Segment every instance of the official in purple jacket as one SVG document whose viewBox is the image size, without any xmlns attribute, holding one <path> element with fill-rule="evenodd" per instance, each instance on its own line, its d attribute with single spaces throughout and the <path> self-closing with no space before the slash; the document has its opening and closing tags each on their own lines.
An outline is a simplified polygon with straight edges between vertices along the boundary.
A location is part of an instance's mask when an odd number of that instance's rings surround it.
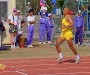
<svg viewBox="0 0 90 75">
<path fill-rule="evenodd" d="M 81 45 L 79 46 L 83 46 L 83 36 L 84 24 L 84 17 L 82 15 L 80 9 L 79 11 L 75 17 L 74 20 L 75 33 L 75 43 L 77 46 Z M 80 45 L 79 43 L 80 41 Z"/>
<path fill-rule="evenodd" d="M 46 37 L 46 26 L 48 22 L 47 18 L 45 14 L 46 13 L 42 13 L 42 15 L 39 21 L 39 44 L 43 44 L 41 43 L 46 44 L 45 42 L 46 40 L 45 35 Z"/>
<path fill-rule="evenodd" d="M 52 35 L 54 26 L 54 20 L 52 18 L 52 14 L 50 13 L 48 14 L 48 18 L 47 31 L 47 41 L 50 45 L 52 39 Z"/>
</svg>

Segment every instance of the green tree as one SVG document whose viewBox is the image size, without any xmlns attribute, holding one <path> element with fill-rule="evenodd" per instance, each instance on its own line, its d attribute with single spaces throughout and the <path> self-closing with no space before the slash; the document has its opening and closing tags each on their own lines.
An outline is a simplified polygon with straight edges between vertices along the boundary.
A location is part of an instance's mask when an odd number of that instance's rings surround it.
<svg viewBox="0 0 90 75">
<path fill-rule="evenodd" d="M 39 2 L 40 0 L 26 0 L 26 2 L 25 2 L 25 0 L 16 0 L 17 8 L 20 9 L 22 11 L 22 13 L 25 13 L 26 12 L 25 9 L 26 9 L 26 6 L 25 5 L 27 5 L 28 2 L 30 2 L 33 9 L 34 9 L 34 14 L 38 14 L 39 11 L 40 11 L 40 5 L 39 5 Z M 51 12 L 52 11 L 52 4 L 51 4 L 51 0 L 46 0 L 47 4 L 49 7 L 48 7 L 48 12 Z M 57 7 L 62 7 L 63 6 L 64 0 L 57 0 Z M 26 4 L 25 4 L 26 3 Z"/>
<path fill-rule="evenodd" d="M 62 8 L 65 0 L 57 0 L 57 7 L 61 7 Z"/>
</svg>

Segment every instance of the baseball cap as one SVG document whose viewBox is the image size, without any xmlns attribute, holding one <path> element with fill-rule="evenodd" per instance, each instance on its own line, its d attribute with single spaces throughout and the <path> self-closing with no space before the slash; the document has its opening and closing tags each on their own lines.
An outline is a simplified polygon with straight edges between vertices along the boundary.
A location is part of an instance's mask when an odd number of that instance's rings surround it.
<svg viewBox="0 0 90 75">
<path fill-rule="evenodd" d="M 20 10 L 17 10 L 17 12 L 20 12 Z"/>
<path fill-rule="evenodd" d="M 48 16 L 51 16 L 53 14 L 49 13 Z"/>
<path fill-rule="evenodd" d="M 15 8 L 14 7 L 13 12 L 17 12 L 17 9 Z"/>
<path fill-rule="evenodd" d="M 77 11 L 80 13 L 81 13 L 81 10 Z"/>
<path fill-rule="evenodd" d="M 31 4 L 29 1 L 27 4 Z"/>
</svg>

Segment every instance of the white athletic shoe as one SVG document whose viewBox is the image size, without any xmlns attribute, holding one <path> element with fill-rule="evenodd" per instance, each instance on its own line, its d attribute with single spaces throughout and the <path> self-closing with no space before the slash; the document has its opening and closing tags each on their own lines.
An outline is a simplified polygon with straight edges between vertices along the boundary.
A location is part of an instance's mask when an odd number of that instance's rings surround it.
<svg viewBox="0 0 90 75">
<path fill-rule="evenodd" d="M 46 44 L 46 42 L 43 42 L 43 44 Z"/>
<path fill-rule="evenodd" d="M 42 43 L 43 42 L 39 42 L 40 46 Z"/>
<path fill-rule="evenodd" d="M 33 48 L 33 46 L 32 45 L 28 45 L 28 48 L 31 48 L 29 47 Z"/>
<path fill-rule="evenodd" d="M 77 54 L 75 63 L 78 64 L 80 63 L 80 56 L 78 55 Z"/>
<path fill-rule="evenodd" d="M 51 41 L 48 41 L 48 44 L 51 44 Z"/>
<path fill-rule="evenodd" d="M 79 45 L 82 47 L 83 45 L 84 44 Z"/>
<path fill-rule="evenodd" d="M 59 57 L 57 61 L 59 63 L 63 63 L 61 62 L 65 59 L 63 57 Z"/>
<path fill-rule="evenodd" d="M 11 49 L 15 48 L 15 46 L 13 45 L 11 45 Z"/>
<path fill-rule="evenodd" d="M 79 46 L 79 44 L 76 44 L 76 46 Z"/>
</svg>

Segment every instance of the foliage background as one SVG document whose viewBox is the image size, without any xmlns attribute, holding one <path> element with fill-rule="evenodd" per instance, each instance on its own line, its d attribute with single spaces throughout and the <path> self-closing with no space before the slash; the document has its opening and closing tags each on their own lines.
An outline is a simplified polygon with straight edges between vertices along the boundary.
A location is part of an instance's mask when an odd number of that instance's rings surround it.
<svg viewBox="0 0 90 75">
<path fill-rule="evenodd" d="M 30 2 L 32 7 L 33 7 L 35 15 L 36 13 L 37 15 L 40 9 L 39 2 L 39 0 L 16 0 L 16 4 L 17 8 L 21 10 L 22 14 L 23 13 L 27 12 L 25 11 L 27 2 Z M 51 12 L 52 11 L 52 7 L 51 0 L 46 0 L 47 3 L 49 7 L 48 10 L 48 12 Z M 57 8 L 62 7 L 64 2 L 64 0 L 57 0 Z"/>
</svg>

